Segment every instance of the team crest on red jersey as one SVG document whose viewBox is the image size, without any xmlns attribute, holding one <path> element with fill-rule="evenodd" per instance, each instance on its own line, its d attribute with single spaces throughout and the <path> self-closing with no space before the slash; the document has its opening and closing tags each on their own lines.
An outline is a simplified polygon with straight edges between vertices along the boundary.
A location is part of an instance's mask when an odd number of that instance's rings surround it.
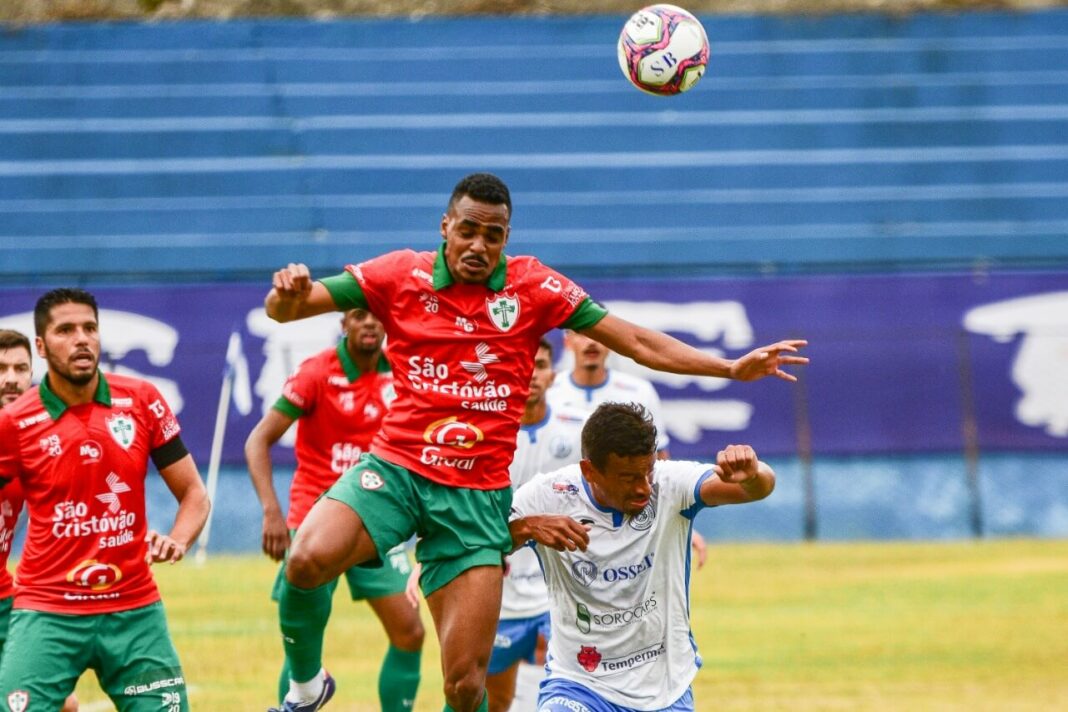
<svg viewBox="0 0 1068 712">
<path fill-rule="evenodd" d="M 136 430 L 135 422 L 129 414 L 121 413 L 105 419 L 105 423 L 111 436 L 119 445 L 125 449 L 129 449 L 135 440 Z"/>
<path fill-rule="evenodd" d="M 502 332 L 507 332 L 516 324 L 520 313 L 520 302 L 514 295 L 503 292 L 492 298 L 486 300 L 486 309 L 492 323 Z"/>
<path fill-rule="evenodd" d="M 597 650 L 595 646 L 580 646 L 580 650 L 577 655 L 577 659 L 580 665 L 588 672 L 593 672 L 598 666 L 603 656 Z"/>
</svg>

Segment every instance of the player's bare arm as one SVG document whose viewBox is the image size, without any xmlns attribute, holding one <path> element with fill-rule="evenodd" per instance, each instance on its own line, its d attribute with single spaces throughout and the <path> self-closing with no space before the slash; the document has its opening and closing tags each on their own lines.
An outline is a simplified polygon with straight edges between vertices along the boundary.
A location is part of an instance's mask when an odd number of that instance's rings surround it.
<svg viewBox="0 0 1068 712">
<path fill-rule="evenodd" d="M 191 455 L 187 455 L 179 460 L 161 469 L 159 473 L 178 503 L 178 508 L 171 531 L 166 535 L 149 530 L 146 540 L 148 547 L 147 554 L 152 562 L 168 561 L 174 563 L 181 559 L 194 542 L 206 523 L 211 506 L 206 489 Z"/>
<path fill-rule="evenodd" d="M 765 463 L 761 462 L 752 446 L 731 444 L 716 454 L 715 477 L 708 477 L 701 485 L 700 494 L 702 501 L 709 506 L 752 502 L 765 498 L 773 491 L 775 484 L 775 476 L 773 470 Z"/>
<path fill-rule="evenodd" d="M 269 450 L 284 434 L 296 420 L 276 409 L 270 409 L 252 430 L 245 442 L 245 454 L 248 471 L 263 511 L 262 534 L 262 551 L 274 561 L 282 561 L 290 543 L 290 534 L 273 482 L 273 466 Z"/>
<path fill-rule="evenodd" d="M 509 527 L 513 543 L 513 551 L 531 540 L 555 550 L 564 551 L 586 550 L 589 540 L 588 527 L 567 516 L 561 515 L 533 515 L 510 521 Z"/>
<path fill-rule="evenodd" d="M 798 349 L 808 344 L 806 340 L 784 340 L 754 350 L 737 359 L 725 359 L 712 356 L 664 333 L 642 327 L 608 313 L 600 322 L 581 333 L 649 368 L 664 372 L 726 378 L 743 381 L 751 381 L 770 376 L 796 382 L 796 377 L 782 369 L 788 365 L 806 365 L 809 358 L 795 355 Z"/>
<path fill-rule="evenodd" d="M 308 267 L 300 263 L 291 263 L 286 267 L 275 272 L 272 278 L 272 288 L 265 299 L 265 310 L 268 316 L 275 320 L 283 323 L 305 318 L 332 311 L 337 311 L 337 307 L 325 286 L 312 280 Z"/>
</svg>

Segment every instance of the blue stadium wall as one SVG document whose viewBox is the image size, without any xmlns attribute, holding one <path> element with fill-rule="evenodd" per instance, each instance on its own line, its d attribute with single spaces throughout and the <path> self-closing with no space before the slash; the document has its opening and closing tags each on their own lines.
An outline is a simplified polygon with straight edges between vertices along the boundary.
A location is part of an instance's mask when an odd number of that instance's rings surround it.
<svg viewBox="0 0 1068 712">
<path fill-rule="evenodd" d="M 228 341 L 237 334 L 246 396 L 230 413 L 224 455 L 234 549 L 256 544 L 251 489 L 239 474 L 241 442 L 263 407 L 299 349 L 266 327 L 258 310 L 273 268 L 303 260 L 320 276 L 394 247 L 434 248 L 446 195 L 464 173 L 489 169 L 510 183 L 515 204 L 511 252 L 533 254 L 579 280 L 612 309 L 728 357 L 786 335 L 811 339 L 804 383 L 725 384 L 663 378 L 655 382 L 672 417 L 673 455 L 705 458 L 725 439 L 751 441 L 784 472 L 776 498 L 735 528 L 728 513 L 705 526 L 710 533 L 744 530 L 752 536 L 798 536 L 811 448 L 826 537 L 969 535 L 978 507 L 988 533 L 1068 536 L 1068 120 L 1068 11 L 1035 13 L 813 18 L 702 17 L 713 45 L 709 73 L 690 94 L 672 99 L 644 96 L 623 81 L 613 51 L 623 17 L 459 20 L 60 25 L 2 31 L 0 54 L 0 325 L 24 327 L 34 300 L 46 286 L 77 283 L 95 290 L 115 325 L 105 336 L 107 366 L 152 377 L 180 402 L 187 440 L 206 464 Z"/>
</svg>

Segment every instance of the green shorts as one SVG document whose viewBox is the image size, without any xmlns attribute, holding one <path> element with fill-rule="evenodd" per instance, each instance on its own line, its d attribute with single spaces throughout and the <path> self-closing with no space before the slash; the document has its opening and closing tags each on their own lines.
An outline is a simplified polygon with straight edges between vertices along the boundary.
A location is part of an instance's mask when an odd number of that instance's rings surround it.
<svg viewBox="0 0 1068 712">
<path fill-rule="evenodd" d="M 512 543 L 508 523 L 512 494 L 511 486 L 496 490 L 481 490 L 441 485 L 366 452 L 357 464 L 344 473 L 324 495 L 348 505 L 360 516 L 382 560 L 386 560 L 394 547 L 417 534 L 416 558 L 422 565 L 420 584 L 425 596 L 429 595 L 468 569 L 480 566 L 500 566 L 504 555 L 511 551 Z"/>
<path fill-rule="evenodd" d="M 388 552 L 384 566 L 372 568 L 355 566 L 347 570 L 344 574 L 353 601 L 374 599 L 404 593 L 412 569 L 405 544 L 401 544 Z M 285 581 L 285 567 L 284 563 L 279 569 L 274 583 L 271 596 L 272 600 L 278 601 Z M 336 587 L 338 578 L 331 582 L 331 593 Z"/>
<path fill-rule="evenodd" d="M 11 617 L 9 641 L 0 664 L 0 710 L 58 710 L 75 687 L 79 677 L 88 669 L 95 670 L 101 686 L 120 712 L 187 712 L 189 708 L 185 680 L 169 634 L 162 604 L 158 602 L 128 611 L 90 615 L 63 615 L 16 608 Z"/>
<path fill-rule="evenodd" d="M 7 638 L 9 625 L 13 602 L 13 596 L 8 597 L 0 600 L 0 651 L 2 651 Z"/>
</svg>

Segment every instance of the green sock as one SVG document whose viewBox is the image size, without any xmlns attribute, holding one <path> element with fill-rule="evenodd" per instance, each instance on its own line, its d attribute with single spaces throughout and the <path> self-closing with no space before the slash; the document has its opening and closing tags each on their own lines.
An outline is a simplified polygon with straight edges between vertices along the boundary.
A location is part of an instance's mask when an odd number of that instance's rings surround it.
<svg viewBox="0 0 1068 712">
<path fill-rule="evenodd" d="M 475 712 L 488 712 L 488 695 L 484 690 L 484 693 L 481 702 Z M 446 703 L 445 707 L 443 712 L 456 712 L 453 708 Z"/>
<path fill-rule="evenodd" d="M 293 680 L 304 682 L 312 679 L 322 669 L 322 653 L 324 633 L 330 614 L 335 581 L 312 589 L 297 588 L 286 581 L 282 586 L 279 598 L 279 616 L 289 673 Z"/>
<path fill-rule="evenodd" d="M 414 706 L 414 701 L 420 680 L 421 651 L 408 652 L 390 645 L 383 661 L 378 682 L 379 696 L 382 712 L 410 712 Z"/>
</svg>

